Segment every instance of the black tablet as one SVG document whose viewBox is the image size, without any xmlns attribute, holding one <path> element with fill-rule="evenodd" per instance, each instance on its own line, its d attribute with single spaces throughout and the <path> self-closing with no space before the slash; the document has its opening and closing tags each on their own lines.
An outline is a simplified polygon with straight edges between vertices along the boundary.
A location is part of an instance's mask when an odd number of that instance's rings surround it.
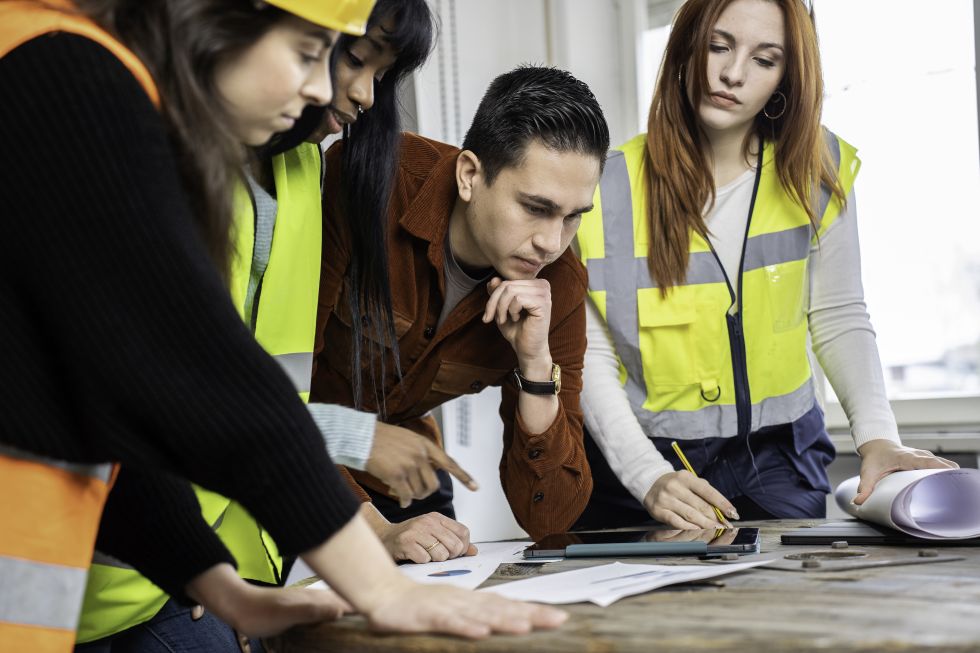
<svg viewBox="0 0 980 653">
<path fill-rule="evenodd" d="M 653 529 L 589 532 L 578 532 L 549 535 L 526 549 L 523 554 L 525 558 L 576 557 L 616 557 L 684 555 L 691 556 L 713 556 L 727 553 L 746 554 L 759 552 L 759 528 L 747 528 L 692 530 L 676 530 L 657 528 Z"/>
</svg>

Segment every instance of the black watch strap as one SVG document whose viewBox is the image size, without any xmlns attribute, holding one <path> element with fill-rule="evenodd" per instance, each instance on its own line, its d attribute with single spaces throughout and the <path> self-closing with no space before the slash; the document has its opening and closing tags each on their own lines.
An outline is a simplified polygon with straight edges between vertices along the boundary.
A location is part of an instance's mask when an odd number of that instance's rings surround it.
<svg viewBox="0 0 980 653">
<path fill-rule="evenodd" d="M 525 378 L 519 369 L 514 369 L 513 373 L 518 390 L 529 394 L 540 395 L 556 395 L 560 392 L 561 384 L 560 367 L 556 364 L 552 364 L 552 380 L 548 381 L 531 381 Z"/>
</svg>

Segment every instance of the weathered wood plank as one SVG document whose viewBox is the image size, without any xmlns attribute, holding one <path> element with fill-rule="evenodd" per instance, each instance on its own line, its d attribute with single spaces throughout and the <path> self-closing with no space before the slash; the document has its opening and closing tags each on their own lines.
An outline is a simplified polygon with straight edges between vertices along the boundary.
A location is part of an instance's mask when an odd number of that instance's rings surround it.
<svg viewBox="0 0 980 653">
<path fill-rule="evenodd" d="M 943 548 L 942 554 L 963 555 L 966 560 L 925 565 L 841 571 L 804 572 L 758 569 L 720 578 L 716 583 L 670 588 L 624 599 L 605 609 L 587 604 L 568 606 L 572 618 L 559 630 L 518 637 L 496 637 L 478 642 L 431 636 L 380 636 L 368 632 L 362 618 L 352 617 L 311 628 L 298 629 L 266 643 L 271 653 L 318 653 L 335 650 L 353 653 L 385 653 L 395 651 L 422 653 L 526 651 L 534 652 L 593 653 L 616 651 L 641 653 L 679 651 L 789 652 L 826 651 L 980 651 L 980 548 Z M 812 522 L 782 521 L 757 523 L 763 528 L 763 552 L 789 553 L 828 547 L 784 547 L 778 543 L 779 533 Z M 550 573 L 608 561 L 571 560 L 547 565 L 540 573 Z M 876 555 L 913 556 L 917 550 L 903 547 L 866 547 Z M 499 571 L 486 585 L 514 578 Z M 650 562 L 647 557 L 629 562 Z"/>
</svg>

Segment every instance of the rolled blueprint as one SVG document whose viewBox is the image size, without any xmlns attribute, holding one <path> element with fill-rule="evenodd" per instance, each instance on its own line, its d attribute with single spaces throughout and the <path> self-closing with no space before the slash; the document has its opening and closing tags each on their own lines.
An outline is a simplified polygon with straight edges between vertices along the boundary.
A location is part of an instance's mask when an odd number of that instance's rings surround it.
<svg viewBox="0 0 980 653">
<path fill-rule="evenodd" d="M 895 472 L 882 479 L 865 503 L 859 507 L 851 502 L 857 493 L 859 477 L 853 477 L 842 482 L 835 492 L 836 503 L 845 511 L 856 518 L 892 528 L 914 536 L 929 539 L 959 539 L 980 537 L 980 469 L 922 469 Z"/>
</svg>

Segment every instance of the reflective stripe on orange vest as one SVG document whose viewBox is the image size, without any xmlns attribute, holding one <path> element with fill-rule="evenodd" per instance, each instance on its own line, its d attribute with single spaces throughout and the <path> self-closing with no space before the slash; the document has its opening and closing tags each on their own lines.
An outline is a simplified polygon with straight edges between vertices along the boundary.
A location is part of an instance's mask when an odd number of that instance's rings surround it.
<svg viewBox="0 0 980 653">
<path fill-rule="evenodd" d="M 0 651 L 64 652 L 71 650 L 101 513 L 114 476 L 114 467 L 107 464 L 87 466 L 46 459 L 4 446 L 0 451 L 0 475 L 3 499 L 0 503 L 0 609 Z"/>
<path fill-rule="evenodd" d="M 4 446 L 0 450 L 0 637 L 0 653 L 70 653 L 73 648 L 81 604 L 101 514 L 118 466 L 107 465 L 80 465 L 36 456 Z M 47 0 L 43 3 L 26 0 L 0 1 L 0 57 L 35 37 L 52 32 L 74 33 L 95 41 L 118 57 L 142 86 L 155 106 L 160 107 L 159 93 L 148 70 L 132 52 L 89 19 L 80 14 L 68 0 Z"/>
</svg>

